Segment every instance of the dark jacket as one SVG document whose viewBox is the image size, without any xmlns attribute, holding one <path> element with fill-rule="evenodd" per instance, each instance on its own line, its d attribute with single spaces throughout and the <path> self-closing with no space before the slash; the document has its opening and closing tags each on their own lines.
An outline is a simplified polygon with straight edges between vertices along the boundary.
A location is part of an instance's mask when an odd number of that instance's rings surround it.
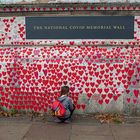
<svg viewBox="0 0 140 140">
<path fill-rule="evenodd" d="M 61 102 L 64 106 L 66 110 L 65 116 L 62 118 L 68 118 L 70 115 L 72 110 L 73 112 L 74 108 L 74 105 L 73 107 L 72 99 L 69 97 L 65 95 L 63 95 L 57 99 L 60 101 L 61 101 Z"/>
</svg>

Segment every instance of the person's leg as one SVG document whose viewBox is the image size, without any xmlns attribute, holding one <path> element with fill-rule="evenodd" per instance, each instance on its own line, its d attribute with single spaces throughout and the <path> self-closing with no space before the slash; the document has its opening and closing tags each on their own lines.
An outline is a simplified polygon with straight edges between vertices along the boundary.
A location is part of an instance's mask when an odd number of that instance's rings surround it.
<svg viewBox="0 0 140 140">
<path fill-rule="evenodd" d="M 71 118 L 71 116 L 72 116 L 75 109 L 75 104 L 74 106 L 73 104 L 74 108 L 73 110 L 70 110 L 70 117 L 69 118 Z"/>
<path fill-rule="evenodd" d="M 70 110 L 70 116 L 66 118 L 58 117 L 56 118 L 60 121 L 57 122 L 63 122 L 67 123 L 71 122 L 71 118 L 75 109 L 75 105 L 74 104 L 74 109 L 72 110 Z"/>
<path fill-rule="evenodd" d="M 71 118 L 70 117 L 66 118 L 62 118 L 58 117 L 59 121 L 59 122 L 70 123 L 71 122 Z"/>
<path fill-rule="evenodd" d="M 54 122 L 57 123 L 61 123 L 62 122 L 59 118 L 55 118 Z"/>
<path fill-rule="evenodd" d="M 64 122 L 66 119 L 67 118 L 57 117 L 61 122 Z"/>
<path fill-rule="evenodd" d="M 71 110 L 70 113 L 70 117 L 69 117 L 70 119 L 73 114 L 74 110 Z"/>
<path fill-rule="evenodd" d="M 66 123 L 70 123 L 72 121 L 71 118 L 75 109 L 75 108 L 72 110 L 70 110 L 70 115 L 67 119 L 66 117 L 64 121 Z"/>
</svg>

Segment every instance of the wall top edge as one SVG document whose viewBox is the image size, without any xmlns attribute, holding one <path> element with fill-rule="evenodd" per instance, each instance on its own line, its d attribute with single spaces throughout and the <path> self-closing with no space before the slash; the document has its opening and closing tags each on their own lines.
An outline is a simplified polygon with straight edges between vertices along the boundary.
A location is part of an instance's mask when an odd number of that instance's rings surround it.
<svg viewBox="0 0 140 140">
<path fill-rule="evenodd" d="M 72 4 L 64 3 L 55 3 L 57 4 L 51 3 L 47 4 L 39 3 L 33 4 L 34 3 L 30 4 L 0 4 L 0 13 L 10 12 L 52 12 L 52 11 L 56 12 L 73 11 L 140 11 L 140 4 L 136 3 L 129 3 L 125 4 L 119 3 L 101 3 L 70 3 Z"/>
<path fill-rule="evenodd" d="M 88 6 L 93 5 L 121 5 L 122 7 L 122 4 L 129 5 L 135 5 L 140 6 L 140 2 L 127 3 L 125 2 L 116 2 L 118 3 L 113 2 L 105 3 L 107 2 L 101 3 L 92 3 L 94 2 L 90 3 L 79 3 L 81 2 L 77 3 L 66 3 L 68 2 L 64 3 L 1 3 L 0 1 L 0 6 L 15 6 L 13 5 L 18 6 L 26 6 L 35 5 L 39 6 L 37 5 L 44 6 L 62 6 L 66 5 L 64 6 L 78 5 L 88 5 L 86 6 L 90 5 Z"/>
<path fill-rule="evenodd" d="M 138 2 L 136 3 L 140 2 L 140 0 L 0 0 L 0 4 L 24 4 L 39 3 L 134 3 Z"/>
</svg>

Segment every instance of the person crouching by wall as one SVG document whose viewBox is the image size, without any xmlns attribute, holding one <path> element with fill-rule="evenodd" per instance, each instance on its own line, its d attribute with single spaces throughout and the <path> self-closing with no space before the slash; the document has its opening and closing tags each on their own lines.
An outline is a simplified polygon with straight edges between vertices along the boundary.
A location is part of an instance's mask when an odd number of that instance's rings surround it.
<svg viewBox="0 0 140 140">
<path fill-rule="evenodd" d="M 75 105 L 74 105 L 72 100 L 69 96 L 69 87 L 68 86 L 65 86 L 61 87 L 60 97 L 58 99 L 63 105 L 65 107 L 66 111 L 64 116 L 62 117 L 57 117 L 54 121 L 58 123 L 63 122 L 67 123 L 71 122 L 71 118 L 73 113 L 75 109 Z"/>
</svg>

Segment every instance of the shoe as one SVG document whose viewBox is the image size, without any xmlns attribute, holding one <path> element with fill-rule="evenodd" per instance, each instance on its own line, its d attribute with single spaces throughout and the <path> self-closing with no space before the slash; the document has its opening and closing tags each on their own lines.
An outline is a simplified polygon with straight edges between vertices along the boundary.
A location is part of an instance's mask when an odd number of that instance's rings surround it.
<svg viewBox="0 0 140 140">
<path fill-rule="evenodd" d="M 62 121 L 61 120 L 57 118 L 57 119 L 54 120 L 55 123 L 61 123 Z"/>
<path fill-rule="evenodd" d="M 72 120 L 68 119 L 63 122 L 65 123 L 70 123 L 71 121 Z"/>
</svg>

